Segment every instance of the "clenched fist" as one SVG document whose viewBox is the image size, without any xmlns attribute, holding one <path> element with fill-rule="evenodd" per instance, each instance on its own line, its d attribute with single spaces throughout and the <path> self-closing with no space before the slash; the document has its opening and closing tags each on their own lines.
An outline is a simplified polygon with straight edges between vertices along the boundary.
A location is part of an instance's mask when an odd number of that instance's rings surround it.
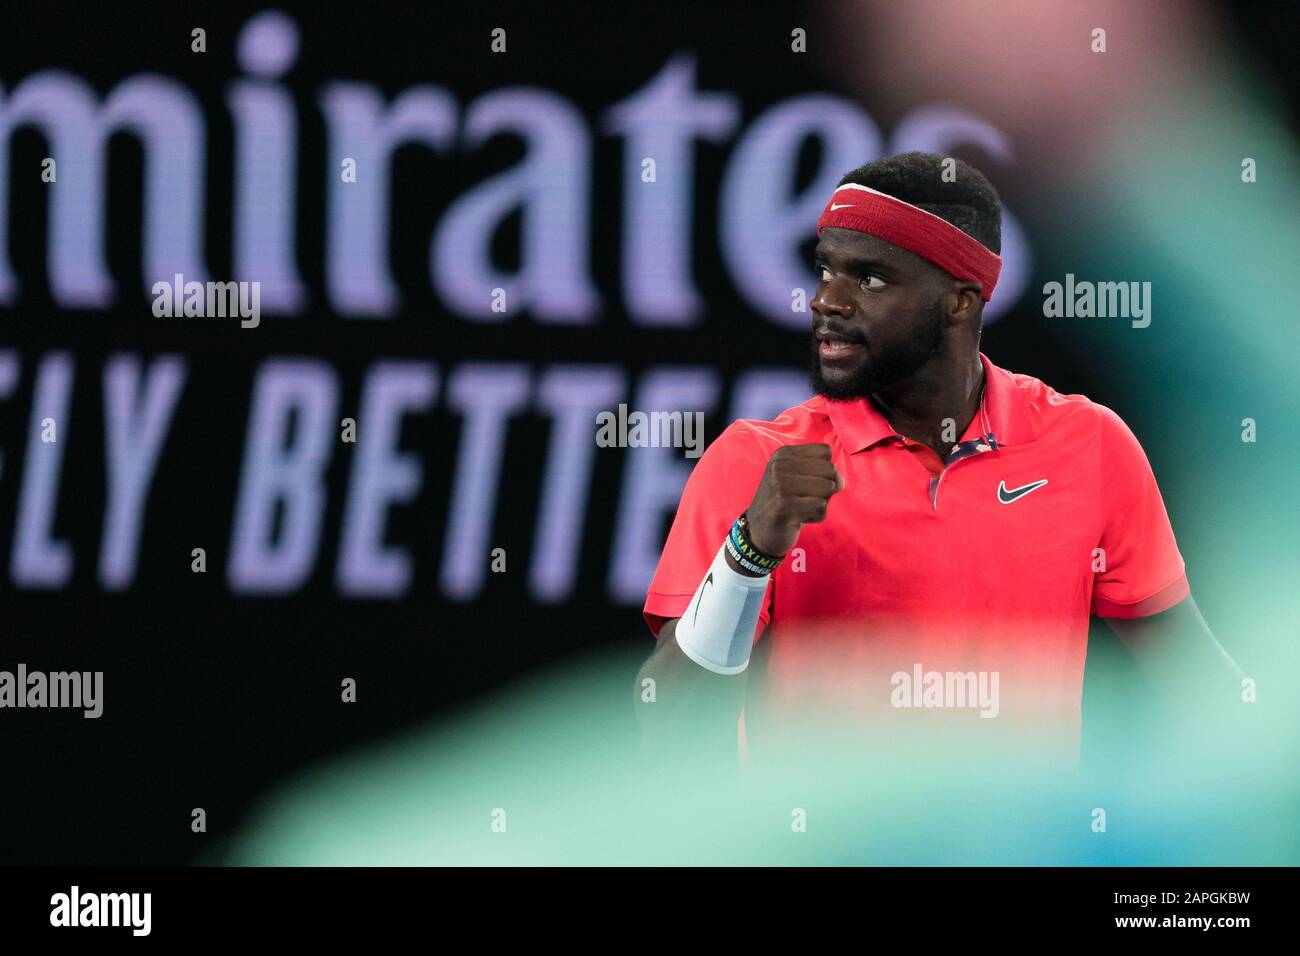
<svg viewBox="0 0 1300 956">
<path fill-rule="evenodd" d="M 825 517 L 830 497 L 845 487 L 845 481 L 832 464 L 830 446 L 820 443 L 781 446 L 769 460 L 754 497 L 746 512 L 750 540 L 756 548 L 774 557 L 785 556 L 794 546 L 803 524 L 822 521 Z"/>
</svg>

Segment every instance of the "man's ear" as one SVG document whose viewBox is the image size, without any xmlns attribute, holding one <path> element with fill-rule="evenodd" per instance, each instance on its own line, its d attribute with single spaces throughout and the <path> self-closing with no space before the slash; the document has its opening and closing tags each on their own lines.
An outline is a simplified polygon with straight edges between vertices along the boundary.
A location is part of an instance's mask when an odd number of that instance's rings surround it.
<svg viewBox="0 0 1300 956">
<path fill-rule="evenodd" d="M 955 325 L 978 317 L 982 310 L 982 287 L 977 283 L 968 283 L 964 282 L 956 285 L 949 295 L 949 321 Z"/>
</svg>

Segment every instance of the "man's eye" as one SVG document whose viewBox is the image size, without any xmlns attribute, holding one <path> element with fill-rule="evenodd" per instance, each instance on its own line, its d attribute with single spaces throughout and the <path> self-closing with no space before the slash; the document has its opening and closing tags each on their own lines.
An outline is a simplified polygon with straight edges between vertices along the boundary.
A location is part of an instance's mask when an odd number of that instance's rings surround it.
<svg viewBox="0 0 1300 956">
<path fill-rule="evenodd" d="M 829 269 L 825 266 L 818 266 L 819 281 L 823 282 L 827 282 L 831 281 L 832 275 Z"/>
<path fill-rule="evenodd" d="M 884 288 L 886 283 L 877 276 L 869 275 L 860 280 L 860 285 L 864 290 L 873 291 L 878 291 Z"/>
</svg>

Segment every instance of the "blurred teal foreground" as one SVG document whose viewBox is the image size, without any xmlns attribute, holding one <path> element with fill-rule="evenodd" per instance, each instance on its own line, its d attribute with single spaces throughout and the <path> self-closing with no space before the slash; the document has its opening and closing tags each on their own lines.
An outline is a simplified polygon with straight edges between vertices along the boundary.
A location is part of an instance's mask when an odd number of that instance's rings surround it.
<svg viewBox="0 0 1300 956">
<path fill-rule="evenodd" d="M 1215 718 L 1213 733 L 1128 724 L 1093 731 L 1130 746 L 1126 756 L 1085 760 L 1084 768 L 1064 771 L 1004 753 L 996 760 L 940 737 L 873 749 L 812 732 L 759 770 L 740 774 L 683 742 L 672 761 L 646 759 L 638 752 L 632 698 L 638 655 L 616 655 L 564 668 L 484 702 L 461 718 L 315 770 L 282 789 L 257 813 L 223 862 L 240 865 L 670 865 L 745 864 L 802 865 L 1293 865 L 1300 861 L 1294 705 L 1241 704 L 1241 718 Z"/>
</svg>

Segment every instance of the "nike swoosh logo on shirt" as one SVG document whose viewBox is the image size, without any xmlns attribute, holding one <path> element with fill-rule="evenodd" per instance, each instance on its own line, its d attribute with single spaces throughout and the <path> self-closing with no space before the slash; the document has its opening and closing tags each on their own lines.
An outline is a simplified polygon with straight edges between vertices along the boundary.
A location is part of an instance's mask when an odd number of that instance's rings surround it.
<svg viewBox="0 0 1300 956">
<path fill-rule="evenodd" d="M 713 583 L 713 579 L 712 572 L 710 571 L 701 587 L 699 600 L 698 598 L 692 624 L 693 627 L 697 621 L 700 606 L 706 588 Z"/>
<path fill-rule="evenodd" d="M 1012 489 L 1006 489 L 1004 480 L 999 483 L 998 492 L 998 500 L 1003 504 L 1010 504 L 1048 483 L 1047 478 Z"/>
<path fill-rule="evenodd" d="M 837 209 L 851 206 L 854 204 L 832 204 L 831 209 L 833 211 Z"/>
</svg>

